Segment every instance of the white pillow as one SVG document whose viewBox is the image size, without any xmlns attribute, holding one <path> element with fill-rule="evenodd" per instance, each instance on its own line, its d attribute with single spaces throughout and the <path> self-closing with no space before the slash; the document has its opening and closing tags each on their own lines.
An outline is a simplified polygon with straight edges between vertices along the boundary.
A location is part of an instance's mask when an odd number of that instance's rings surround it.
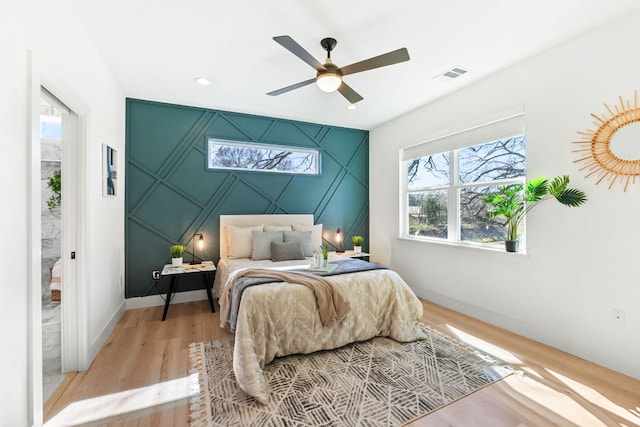
<svg viewBox="0 0 640 427">
<path fill-rule="evenodd" d="M 280 226 L 268 225 L 264 225 L 264 232 L 268 232 L 287 231 L 292 231 L 292 227 L 290 225 Z"/>
<path fill-rule="evenodd" d="M 226 226 L 227 241 L 228 249 L 227 254 L 228 258 L 251 258 L 253 246 L 252 231 L 263 231 L 263 224 L 244 227 L 232 226 Z"/>
<path fill-rule="evenodd" d="M 323 224 L 310 225 L 300 224 L 292 224 L 292 231 L 311 231 L 311 244 L 313 251 L 318 251 L 322 244 L 322 238 Z"/>
</svg>

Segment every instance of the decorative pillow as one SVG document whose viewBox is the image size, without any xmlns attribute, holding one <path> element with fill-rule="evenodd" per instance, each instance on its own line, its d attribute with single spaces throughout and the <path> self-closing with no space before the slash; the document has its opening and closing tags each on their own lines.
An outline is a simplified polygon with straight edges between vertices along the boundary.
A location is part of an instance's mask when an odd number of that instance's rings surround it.
<svg viewBox="0 0 640 427">
<path fill-rule="evenodd" d="M 311 237 L 311 241 L 312 249 L 315 250 L 322 246 L 322 238 L 323 224 L 310 225 L 300 224 L 292 224 L 292 231 L 312 231 Z"/>
<path fill-rule="evenodd" d="M 251 259 L 254 260 L 272 259 L 271 248 L 271 242 L 283 242 L 283 231 L 271 232 L 254 231 L 252 233 L 252 252 Z"/>
<path fill-rule="evenodd" d="M 305 257 L 309 257 L 313 256 L 313 249 L 311 242 L 312 231 L 283 231 L 284 242 L 302 242 L 303 252 Z"/>
<path fill-rule="evenodd" d="M 264 225 L 258 225 L 245 227 L 231 226 L 232 225 L 226 227 L 227 240 L 228 250 L 227 254 L 229 258 L 251 258 L 252 254 L 252 231 L 262 231 Z"/>
<path fill-rule="evenodd" d="M 281 226 L 268 225 L 264 225 L 264 232 L 286 231 L 291 231 L 292 229 L 293 228 L 289 225 Z"/>
<path fill-rule="evenodd" d="M 281 243 L 273 242 L 271 244 L 272 261 L 300 260 L 304 260 L 305 258 L 303 251 L 301 242 L 285 242 Z"/>
</svg>

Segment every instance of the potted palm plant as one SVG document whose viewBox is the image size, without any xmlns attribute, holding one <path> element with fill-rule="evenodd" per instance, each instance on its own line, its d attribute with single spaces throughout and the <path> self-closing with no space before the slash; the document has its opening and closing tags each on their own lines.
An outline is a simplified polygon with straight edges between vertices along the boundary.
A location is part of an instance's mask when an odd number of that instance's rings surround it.
<svg viewBox="0 0 640 427">
<path fill-rule="evenodd" d="M 352 237 L 352 239 L 354 254 L 360 254 L 362 251 L 362 246 L 363 240 L 364 240 L 362 236 L 357 235 Z"/>
<path fill-rule="evenodd" d="M 571 207 L 578 207 L 587 201 L 586 194 L 580 190 L 567 187 L 570 181 L 568 175 L 555 177 L 550 183 L 547 178 L 539 177 L 531 180 L 525 184 L 516 184 L 499 187 L 496 192 L 488 193 L 483 197 L 483 202 L 491 206 L 486 215 L 491 218 L 502 217 L 506 218 L 507 235 L 505 241 L 505 248 L 507 252 L 518 252 L 518 228 L 527 213 L 541 202 L 554 198 L 563 205 Z"/>
<path fill-rule="evenodd" d="M 172 258 L 172 266 L 174 267 L 178 267 L 182 266 L 183 262 L 184 245 L 172 245 L 170 250 Z"/>
</svg>

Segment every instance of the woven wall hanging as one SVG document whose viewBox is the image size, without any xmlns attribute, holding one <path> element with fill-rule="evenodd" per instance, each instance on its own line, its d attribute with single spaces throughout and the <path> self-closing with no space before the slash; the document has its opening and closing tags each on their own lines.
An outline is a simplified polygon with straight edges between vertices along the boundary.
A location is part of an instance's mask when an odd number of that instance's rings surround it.
<svg viewBox="0 0 640 427">
<path fill-rule="evenodd" d="M 579 170 L 585 172 L 587 178 L 593 176 L 597 178 L 596 184 L 603 182 L 608 183 L 609 190 L 616 184 L 624 185 L 625 193 L 630 183 L 635 184 L 636 180 L 640 181 L 640 108 L 637 101 L 637 91 L 634 91 L 633 102 L 619 97 L 619 104 L 613 106 L 613 109 L 605 103 L 605 107 L 608 112 L 601 115 L 591 114 L 594 119 L 593 123 L 597 128 L 593 130 L 579 131 L 578 134 L 582 135 L 582 140 L 572 142 L 581 147 L 574 150 L 580 157 L 573 162 L 582 165 Z M 629 134 L 630 126 L 639 128 L 633 130 L 638 139 Z M 625 153 L 623 147 L 628 144 L 627 148 L 634 148 L 630 154 Z M 616 137 L 613 151 L 614 136 Z"/>
</svg>

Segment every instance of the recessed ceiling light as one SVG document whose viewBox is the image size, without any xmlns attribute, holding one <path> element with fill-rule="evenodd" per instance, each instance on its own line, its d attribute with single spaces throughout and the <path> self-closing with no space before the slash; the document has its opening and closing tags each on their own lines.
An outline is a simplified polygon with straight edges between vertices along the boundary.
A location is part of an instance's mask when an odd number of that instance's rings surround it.
<svg viewBox="0 0 640 427">
<path fill-rule="evenodd" d="M 355 104 L 350 104 L 346 106 L 346 109 L 350 110 L 354 110 L 358 108 L 357 107 Z"/>
<path fill-rule="evenodd" d="M 207 86 L 211 83 L 209 79 L 202 77 L 198 77 L 194 79 L 196 83 L 203 86 Z"/>
</svg>

